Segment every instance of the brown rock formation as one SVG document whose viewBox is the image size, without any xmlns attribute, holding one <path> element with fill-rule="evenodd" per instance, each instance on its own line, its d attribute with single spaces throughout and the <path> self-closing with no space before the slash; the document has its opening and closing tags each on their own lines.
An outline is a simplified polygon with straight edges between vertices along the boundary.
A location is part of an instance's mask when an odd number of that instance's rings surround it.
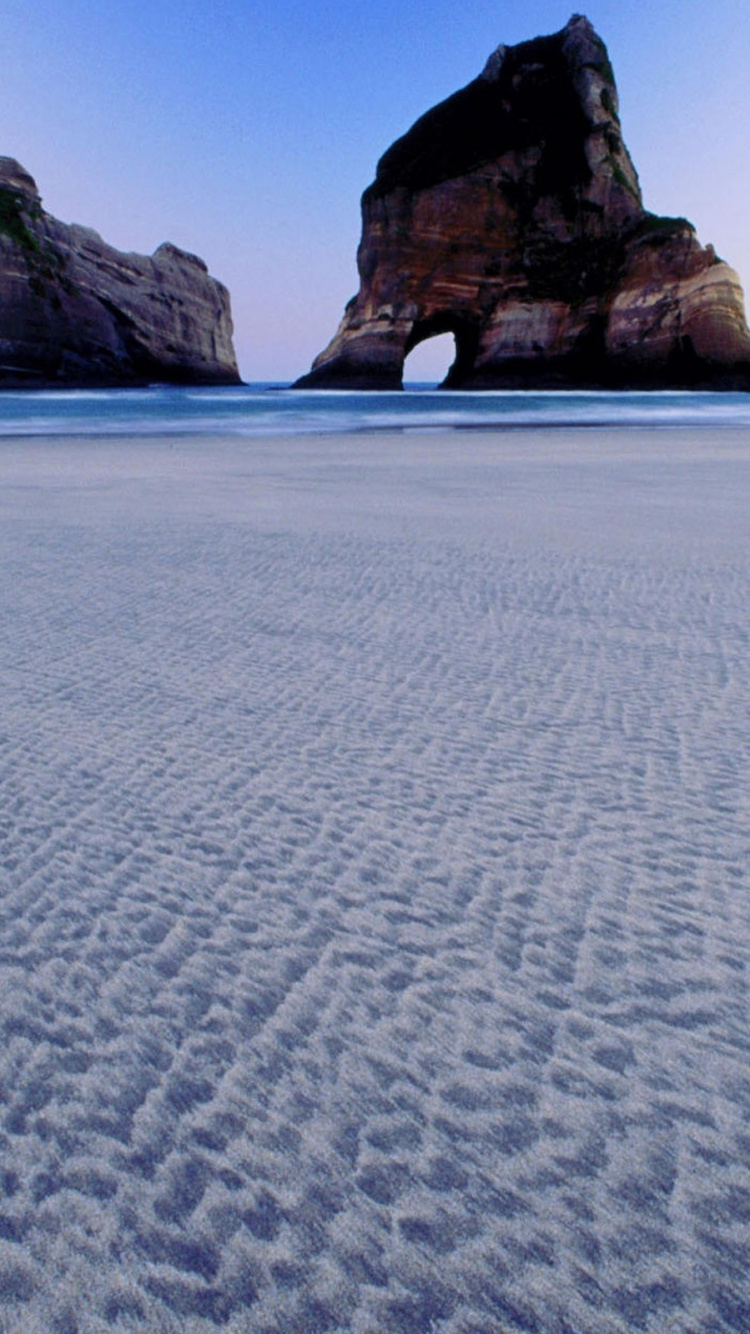
<svg viewBox="0 0 750 1334">
<path fill-rule="evenodd" d="M 426 114 L 386 152 L 362 201 L 363 229 L 358 255 L 361 290 L 348 304 L 337 334 L 296 387 L 400 388 L 405 356 L 427 336 L 450 331 L 456 338 L 456 359 L 444 384 L 453 388 L 557 386 L 750 386 L 750 342 L 738 276 L 707 247 L 702 248 L 687 220 L 656 217 L 644 210 L 637 175 L 622 139 L 615 82 L 605 46 L 586 18 L 575 15 L 561 32 L 494 52 L 479 78 Z"/>
<path fill-rule="evenodd" d="M 239 377 L 233 346 L 229 295 L 225 288 L 210 276 L 203 261 L 165 243 L 150 257 L 122 253 L 106 244 L 94 230 L 57 221 L 42 209 L 37 187 L 29 174 L 15 160 L 0 157 L 0 386 L 128 385 L 149 382 L 202 383 L 238 383 Z"/>
</svg>

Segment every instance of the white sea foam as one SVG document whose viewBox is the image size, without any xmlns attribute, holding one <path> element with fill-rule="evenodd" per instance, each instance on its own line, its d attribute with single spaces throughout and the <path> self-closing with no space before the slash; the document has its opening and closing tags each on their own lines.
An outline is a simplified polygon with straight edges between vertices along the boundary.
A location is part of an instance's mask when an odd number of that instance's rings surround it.
<svg viewBox="0 0 750 1334">
<path fill-rule="evenodd" d="M 113 1330 L 248 1334 L 632 1334 L 746 1334 L 750 1327 L 749 726 L 750 436 L 745 432 L 581 432 L 220 439 L 5 441 L 0 448 L 0 824 L 3 839 L 0 956 L 0 1329 L 11 1334 L 99 1334 Z"/>
</svg>

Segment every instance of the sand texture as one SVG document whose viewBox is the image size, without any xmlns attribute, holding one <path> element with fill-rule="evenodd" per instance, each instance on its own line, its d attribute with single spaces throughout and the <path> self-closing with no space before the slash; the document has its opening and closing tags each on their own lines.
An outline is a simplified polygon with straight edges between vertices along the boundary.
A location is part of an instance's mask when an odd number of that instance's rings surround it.
<svg viewBox="0 0 750 1334">
<path fill-rule="evenodd" d="M 593 432 L 210 441 L 0 442 L 0 1330 L 3 1334 L 206 1333 L 219 1327 L 236 1334 L 746 1334 L 750 1327 L 750 652 L 750 433 Z"/>
</svg>

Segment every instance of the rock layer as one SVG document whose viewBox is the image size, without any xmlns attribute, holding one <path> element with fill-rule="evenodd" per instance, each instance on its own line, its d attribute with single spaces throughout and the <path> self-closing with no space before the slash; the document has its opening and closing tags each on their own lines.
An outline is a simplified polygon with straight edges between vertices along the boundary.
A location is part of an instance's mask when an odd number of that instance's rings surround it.
<svg viewBox="0 0 750 1334">
<path fill-rule="evenodd" d="M 34 179 L 13 159 L 0 157 L 0 386 L 126 385 L 151 382 L 200 383 L 236 383 L 240 381 L 233 347 L 230 302 L 226 288 L 210 276 L 203 261 L 168 243 L 160 246 L 151 257 L 123 253 L 106 244 L 93 229 L 63 224 L 44 212 Z"/>
<path fill-rule="evenodd" d="M 405 356 L 419 343 L 436 333 L 453 332 L 457 357 L 444 384 L 453 388 L 536 386 L 750 386 L 750 343 L 738 275 L 699 241 L 687 220 L 657 217 L 644 209 L 638 178 L 622 137 L 615 81 L 606 48 L 586 18 L 575 15 L 561 32 L 494 52 L 480 77 L 426 114 L 386 152 L 362 201 L 362 235 L 358 253 L 360 291 L 348 304 L 338 332 L 296 387 L 391 389 L 401 388 Z"/>
</svg>

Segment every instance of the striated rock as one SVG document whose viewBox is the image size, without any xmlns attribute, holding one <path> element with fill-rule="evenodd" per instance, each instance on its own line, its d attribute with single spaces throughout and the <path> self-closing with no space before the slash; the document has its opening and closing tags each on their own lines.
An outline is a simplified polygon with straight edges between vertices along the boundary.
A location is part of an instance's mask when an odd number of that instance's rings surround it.
<svg viewBox="0 0 750 1334">
<path fill-rule="evenodd" d="M 687 220 L 656 217 L 644 209 L 637 175 L 622 138 L 615 81 L 606 48 L 586 18 L 575 15 L 560 33 L 494 51 L 480 77 L 425 115 L 385 153 L 362 200 L 363 229 L 358 254 L 360 291 L 348 304 L 337 334 L 296 387 L 393 389 L 401 387 L 405 356 L 432 334 L 453 332 L 457 356 L 444 385 L 454 388 L 612 386 L 750 386 L 750 344 L 739 278 L 709 247 L 703 248 Z"/>
<path fill-rule="evenodd" d="M 238 383 L 239 377 L 233 346 L 229 293 L 209 274 L 203 261 L 169 244 L 161 245 L 151 257 L 122 253 L 105 243 L 94 230 L 57 221 L 43 210 L 34 179 L 13 159 L 0 157 L 0 386 L 115 386 L 150 382 L 201 383 Z"/>
</svg>

